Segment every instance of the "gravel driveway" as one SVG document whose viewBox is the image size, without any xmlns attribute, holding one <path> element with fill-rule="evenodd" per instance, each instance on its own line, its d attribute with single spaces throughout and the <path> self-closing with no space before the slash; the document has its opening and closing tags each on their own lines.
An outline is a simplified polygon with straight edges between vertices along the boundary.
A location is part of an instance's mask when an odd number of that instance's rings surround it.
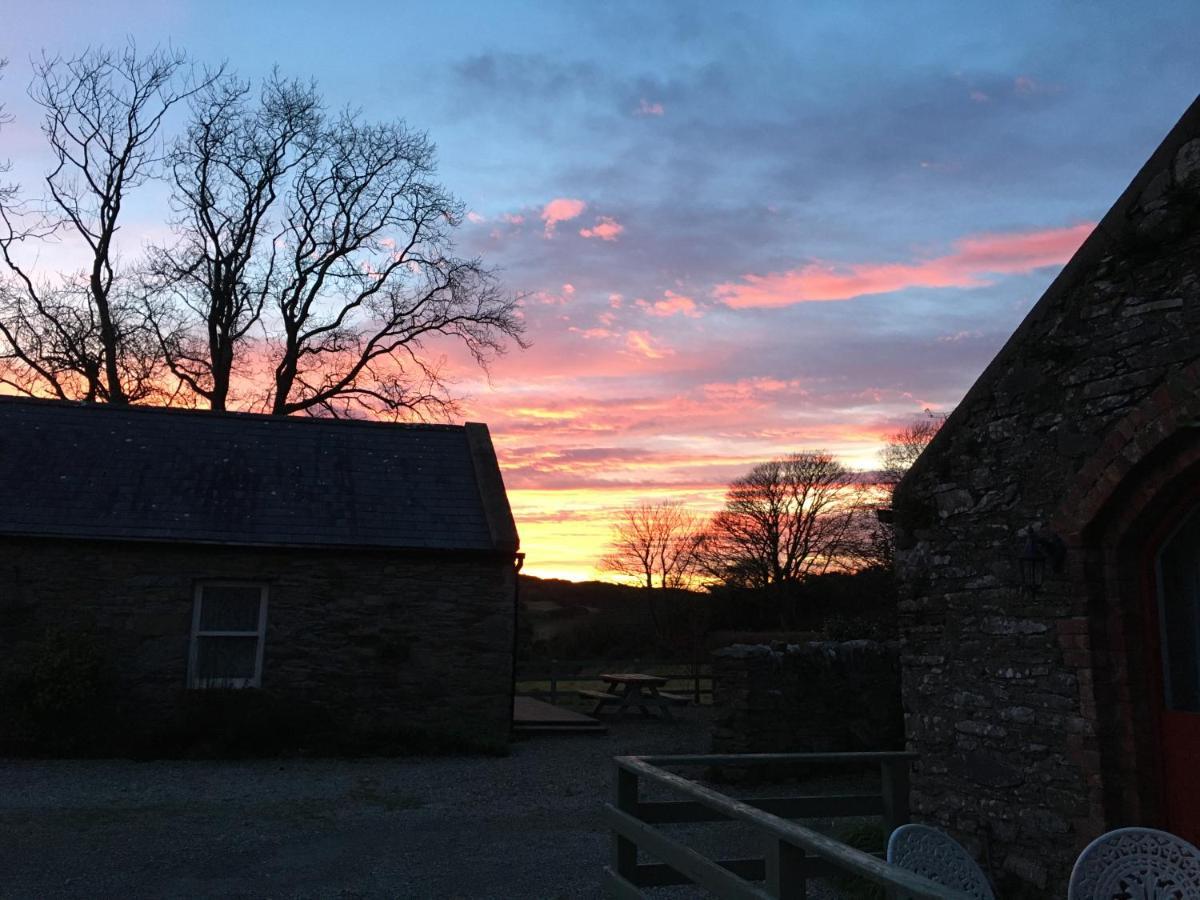
<svg viewBox="0 0 1200 900">
<path fill-rule="evenodd" d="M 680 710 L 677 725 L 633 719 L 613 723 L 609 734 L 541 736 L 513 743 L 511 757 L 134 762 L 122 760 L 50 761 L 0 760 L 0 898 L 140 898 L 144 897 L 317 898 L 600 898 L 599 873 L 608 860 L 611 840 L 600 819 L 600 805 L 611 793 L 611 756 L 626 754 L 708 752 L 708 709 Z M 760 840 L 737 824 L 674 826 L 674 832 L 710 855 L 757 855 Z M 661 900 L 698 896 L 689 888 L 655 889 Z M 816 885 L 810 885 L 810 898 L 829 896 Z"/>
<path fill-rule="evenodd" d="M 615 723 L 607 736 L 543 736 L 514 743 L 510 758 L 214 761 L 0 761 L 0 897 L 507 898 L 600 898 L 598 874 L 608 857 L 609 837 L 600 823 L 599 806 L 610 790 L 612 756 L 626 753 L 705 752 L 708 746 L 705 710 L 689 708 L 678 725 L 632 720 Z"/>
</svg>

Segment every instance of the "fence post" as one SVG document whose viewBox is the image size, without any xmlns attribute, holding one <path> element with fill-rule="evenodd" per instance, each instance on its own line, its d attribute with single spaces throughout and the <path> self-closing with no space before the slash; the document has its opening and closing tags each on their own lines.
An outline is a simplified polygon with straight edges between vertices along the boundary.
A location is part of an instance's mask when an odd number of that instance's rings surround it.
<svg viewBox="0 0 1200 900">
<path fill-rule="evenodd" d="M 615 805 L 617 809 L 631 816 L 638 817 L 639 789 L 638 775 L 615 764 Z M 612 867 L 616 874 L 632 884 L 637 884 L 637 844 L 614 831 L 612 853 Z"/>
<path fill-rule="evenodd" d="M 887 837 L 898 827 L 910 822 L 910 763 L 906 758 L 896 760 L 884 760 L 881 764 L 881 787 L 884 810 L 883 815 L 883 822 Z"/>
<path fill-rule="evenodd" d="M 807 896 L 806 855 L 803 849 L 781 839 L 771 840 L 767 854 L 767 889 L 771 896 L 784 900 L 805 900 Z"/>
</svg>

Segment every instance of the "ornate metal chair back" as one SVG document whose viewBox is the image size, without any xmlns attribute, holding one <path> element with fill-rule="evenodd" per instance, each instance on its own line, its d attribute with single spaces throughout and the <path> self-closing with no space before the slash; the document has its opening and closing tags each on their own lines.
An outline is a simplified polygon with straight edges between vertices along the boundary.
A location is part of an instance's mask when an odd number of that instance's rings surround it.
<svg viewBox="0 0 1200 900">
<path fill-rule="evenodd" d="M 887 862 L 924 876 L 937 883 L 960 891 L 977 900 L 995 900 L 995 894 L 986 875 L 964 847 L 948 835 L 932 827 L 915 824 L 899 826 L 890 836 L 887 847 Z"/>
<path fill-rule="evenodd" d="M 1097 838 L 1088 845 L 1075 862 L 1068 886 L 1068 900 L 1200 900 L 1200 850 L 1185 840 L 1166 832 L 1148 828 L 1129 827 L 1111 831 Z"/>
</svg>

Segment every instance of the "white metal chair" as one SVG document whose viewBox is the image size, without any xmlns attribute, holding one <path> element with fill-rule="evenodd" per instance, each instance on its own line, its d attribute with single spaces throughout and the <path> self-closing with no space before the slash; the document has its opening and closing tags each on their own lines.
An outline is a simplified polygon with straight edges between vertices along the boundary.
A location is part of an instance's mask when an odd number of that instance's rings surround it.
<svg viewBox="0 0 1200 900">
<path fill-rule="evenodd" d="M 1200 849 L 1173 834 L 1149 828 L 1127 827 L 1108 832 L 1092 841 L 1079 856 L 1073 868 L 1068 887 L 1068 900 L 1200 900 Z"/>
<path fill-rule="evenodd" d="M 987 877 L 964 847 L 948 835 L 934 828 L 916 824 L 899 826 L 889 837 L 886 856 L 888 863 L 924 876 L 941 885 L 956 889 L 977 900 L 995 900 L 995 895 Z"/>
</svg>

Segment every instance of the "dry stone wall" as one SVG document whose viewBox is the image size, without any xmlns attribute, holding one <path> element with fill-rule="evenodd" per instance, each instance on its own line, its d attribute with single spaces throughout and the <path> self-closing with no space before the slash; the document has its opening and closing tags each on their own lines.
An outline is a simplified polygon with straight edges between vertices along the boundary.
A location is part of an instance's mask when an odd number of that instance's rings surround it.
<svg viewBox="0 0 1200 900">
<path fill-rule="evenodd" d="M 900 699 L 899 643 L 851 641 L 761 645 L 736 645 L 713 652 L 715 709 L 713 751 L 724 754 L 758 752 L 825 752 L 903 749 L 904 736 Z"/>
</svg>

